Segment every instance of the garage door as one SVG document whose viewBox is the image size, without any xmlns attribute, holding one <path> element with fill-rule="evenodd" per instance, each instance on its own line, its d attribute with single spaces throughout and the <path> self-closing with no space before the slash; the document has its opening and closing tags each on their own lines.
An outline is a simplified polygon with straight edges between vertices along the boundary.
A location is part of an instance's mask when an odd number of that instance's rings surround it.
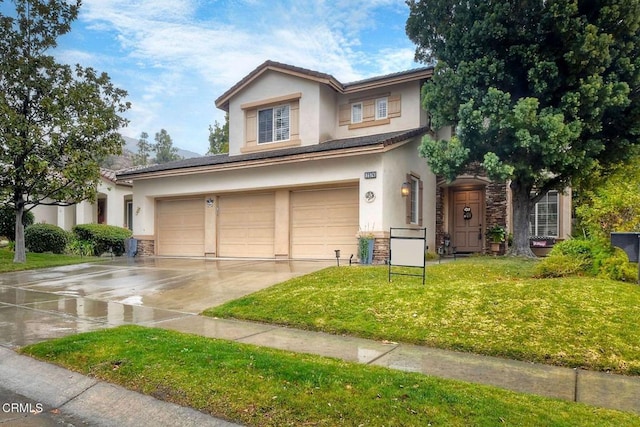
<svg viewBox="0 0 640 427">
<path fill-rule="evenodd" d="M 358 187 L 321 190 L 297 191 L 291 193 L 291 257 L 296 258 L 335 258 L 335 250 L 340 248 L 342 257 L 347 258 L 352 254 L 357 255 L 357 244 L 356 237 L 359 227 L 359 220 Z"/>
<path fill-rule="evenodd" d="M 156 206 L 157 222 L 157 241 L 158 245 L 157 254 L 169 256 L 204 256 L 204 214 L 205 204 L 203 198 L 192 198 L 190 199 L 175 199 L 158 201 Z"/>
<path fill-rule="evenodd" d="M 261 257 L 274 258 L 275 210 L 275 193 L 266 194 L 250 194 L 223 196 L 219 198 L 218 225 L 218 248 L 219 256 L 226 257 Z"/>
</svg>

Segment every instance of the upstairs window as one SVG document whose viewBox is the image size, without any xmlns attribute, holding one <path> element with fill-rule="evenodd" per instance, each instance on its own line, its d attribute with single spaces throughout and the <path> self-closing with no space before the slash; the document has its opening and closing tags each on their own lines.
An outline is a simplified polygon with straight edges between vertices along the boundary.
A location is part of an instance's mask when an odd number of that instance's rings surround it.
<svg viewBox="0 0 640 427">
<path fill-rule="evenodd" d="M 259 110 L 258 113 L 258 144 L 272 142 L 290 140 L 290 110 L 289 105 L 283 105 L 281 106 Z"/>
<path fill-rule="evenodd" d="M 388 117 L 388 106 L 387 99 L 386 97 L 384 98 L 380 98 L 376 100 L 375 109 L 375 118 L 376 120 L 385 119 Z"/>
<path fill-rule="evenodd" d="M 352 104 L 351 111 L 351 122 L 354 123 L 361 123 L 363 119 L 363 104 L 361 103 L 354 103 L 356 104 Z"/>
<path fill-rule="evenodd" d="M 535 206 L 530 218 L 530 236 L 536 236 L 557 237 L 559 229 L 558 222 L 559 218 L 558 211 L 558 191 L 549 191 Z"/>
</svg>

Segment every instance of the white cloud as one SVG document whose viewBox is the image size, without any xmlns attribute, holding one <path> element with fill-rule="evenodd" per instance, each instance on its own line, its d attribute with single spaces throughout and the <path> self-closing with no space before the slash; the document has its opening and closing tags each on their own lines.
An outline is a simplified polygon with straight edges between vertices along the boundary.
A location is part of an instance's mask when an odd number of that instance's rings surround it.
<svg viewBox="0 0 640 427">
<path fill-rule="evenodd" d="M 168 130 L 177 145 L 200 152 L 206 151 L 207 126 L 224 116 L 214 108 L 213 100 L 264 61 L 269 59 L 328 73 L 343 82 L 404 70 L 412 66 L 413 48 L 404 35 L 404 23 L 408 9 L 402 0 L 296 0 L 282 1 L 240 0 L 213 1 L 197 0 L 84 0 L 79 19 L 91 33 L 110 34 L 118 49 L 92 53 L 67 50 L 64 55 L 79 57 L 91 64 L 109 64 L 106 70 L 116 82 L 126 82 L 134 108 L 130 111 L 131 125 L 127 132 L 135 129 L 136 137 L 143 129 L 152 135 L 162 127 Z M 184 123 L 176 120 L 189 118 L 171 112 L 195 111 L 194 117 L 202 117 L 203 123 Z M 400 17 L 401 28 L 388 28 L 388 17 Z M 389 41 L 394 38 L 401 41 L 401 46 Z"/>
</svg>

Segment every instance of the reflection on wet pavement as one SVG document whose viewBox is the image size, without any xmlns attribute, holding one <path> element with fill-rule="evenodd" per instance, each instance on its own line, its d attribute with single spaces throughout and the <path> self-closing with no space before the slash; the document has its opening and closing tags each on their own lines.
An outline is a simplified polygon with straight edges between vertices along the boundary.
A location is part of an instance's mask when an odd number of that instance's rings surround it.
<svg viewBox="0 0 640 427">
<path fill-rule="evenodd" d="M 318 270 L 333 264 L 329 262 L 297 261 L 217 260 L 156 258 L 123 258 L 97 264 L 82 264 L 46 269 L 0 274 L 0 345 L 15 347 L 70 334 L 125 324 L 153 325 L 159 322 L 191 318 L 203 310 L 297 276 Z"/>
</svg>

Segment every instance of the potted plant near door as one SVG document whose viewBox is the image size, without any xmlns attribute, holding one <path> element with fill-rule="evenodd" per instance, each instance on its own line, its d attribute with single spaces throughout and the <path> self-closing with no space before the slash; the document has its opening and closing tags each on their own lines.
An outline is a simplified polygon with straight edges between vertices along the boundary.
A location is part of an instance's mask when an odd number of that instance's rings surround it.
<svg viewBox="0 0 640 427">
<path fill-rule="evenodd" d="M 505 228 L 499 225 L 495 225 L 487 230 L 487 236 L 489 237 L 490 243 L 491 252 L 495 254 L 499 253 L 501 244 L 505 241 L 506 233 Z"/>
</svg>

